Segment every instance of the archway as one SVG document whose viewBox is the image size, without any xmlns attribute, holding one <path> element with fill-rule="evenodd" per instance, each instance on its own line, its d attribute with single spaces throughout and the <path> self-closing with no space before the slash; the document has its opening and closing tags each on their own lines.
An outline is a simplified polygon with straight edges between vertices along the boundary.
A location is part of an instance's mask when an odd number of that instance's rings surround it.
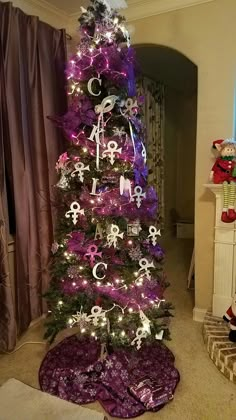
<svg viewBox="0 0 236 420">
<path fill-rule="evenodd" d="M 167 241 L 167 253 L 171 251 L 174 259 L 181 258 L 181 263 L 178 267 L 182 271 L 181 276 L 185 275 L 186 283 L 182 283 L 182 290 L 186 290 L 191 259 L 194 247 L 194 218 L 195 196 L 195 174 L 196 152 L 197 108 L 197 84 L 198 70 L 196 65 L 184 55 L 176 50 L 165 46 L 149 44 L 135 46 L 138 61 L 143 75 L 148 78 L 162 84 L 164 88 L 164 130 L 163 134 L 164 156 L 164 236 Z M 194 283 L 194 273 L 191 279 L 191 288 Z M 178 255 L 172 250 L 178 246 Z M 189 315 L 192 317 L 192 306 Z"/>
</svg>

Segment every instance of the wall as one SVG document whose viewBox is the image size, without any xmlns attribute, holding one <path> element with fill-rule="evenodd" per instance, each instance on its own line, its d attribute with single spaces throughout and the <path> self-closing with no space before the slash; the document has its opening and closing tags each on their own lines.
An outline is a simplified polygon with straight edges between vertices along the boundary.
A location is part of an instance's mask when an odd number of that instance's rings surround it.
<svg viewBox="0 0 236 420">
<path fill-rule="evenodd" d="M 196 93 L 189 95 L 183 94 L 185 93 L 166 85 L 165 92 L 165 193 L 166 229 L 173 231 L 173 221 L 180 220 L 190 220 L 193 224 L 194 218 L 195 180 L 196 137 Z"/>
<path fill-rule="evenodd" d="M 211 307 L 212 302 L 213 272 L 213 236 L 214 214 L 214 200 L 211 192 L 206 190 L 203 184 L 207 182 L 212 163 L 210 150 L 213 139 L 232 136 L 234 91 L 236 75 L 236 54 L 235 50 L 236 30 L 235 20 L 236 10 L 236 0 L 216 0 L 212 2 L 175 11 L 135 21 L 135 31 L 132 42 L 139 44 L 149 43 L 168 46 L 177 50 L 185 55 L 198 66 L 198 112 L 197 135 L 196 174 L 195 207 L 195 301 L 196 309 L 203 309 Z"/>
<path fill-rule="evenodd" d="M 60 10 L 52 6 L 48 2 L 44 6 L 43 2 L 40 2 L 28 0 L 11 0 L 14 6 L 19 8 L 27 14 L 37 16 L 43 21 L 47 23 L 56 28 L 68 28 L 69 26 L 70 20 L 68 16 Z M 9 0 L 0 0 L 3 2 L 7 2 Z"/>
</svg>

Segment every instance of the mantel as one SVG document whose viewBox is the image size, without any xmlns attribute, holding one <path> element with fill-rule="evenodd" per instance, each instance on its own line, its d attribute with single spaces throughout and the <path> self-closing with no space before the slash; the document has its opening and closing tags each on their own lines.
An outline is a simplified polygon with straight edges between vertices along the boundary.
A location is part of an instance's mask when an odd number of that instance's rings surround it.
<svg viewBox="0 0 236 420">
<path fill-rule="evenodd" d="M 213 299 L 213 306 L 212 310 L 214 316 L 222 317 L 227 309 L 231 305 L 232 297 L 235 291 L 236 285 L 235 279 L 236 277 L 236 222 L 228 223 L 221 222 L 221 216 L 223 204 L 223 191 L 222 184 L 207 183 L 203 185 L 215 195 L 215 215 L 214 238 L 214 276 Z"/>
<path fill-rule="evenodd" d="M 205 187 L 211 190 L 215 195 L 217 194 L 221 194 L 222 190 L 222 184 L 207 183 L 209 184 L 204 184 L 204 188 Z"/>
</svg>

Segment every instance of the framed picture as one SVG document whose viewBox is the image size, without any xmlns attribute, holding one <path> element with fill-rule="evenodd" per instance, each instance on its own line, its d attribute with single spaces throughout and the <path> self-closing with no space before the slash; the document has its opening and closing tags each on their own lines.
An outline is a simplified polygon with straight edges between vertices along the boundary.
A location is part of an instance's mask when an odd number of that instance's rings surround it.
<svg viewBox="0 0 236 420">
<path fill-rule="evenodd" d="M 127 235 L 131 237 L 138 237 L 139 235 L 140 229 L 141 231 L 140 224 L 138 223 L 135 223 L 131 224 L 127 224 Z"/>
</svg>

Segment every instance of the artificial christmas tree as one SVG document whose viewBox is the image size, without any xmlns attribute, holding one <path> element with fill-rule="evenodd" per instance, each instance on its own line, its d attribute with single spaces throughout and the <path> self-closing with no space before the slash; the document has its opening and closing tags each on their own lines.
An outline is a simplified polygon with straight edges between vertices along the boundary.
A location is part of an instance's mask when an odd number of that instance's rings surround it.
<svg viewBox="0 0 236 420">
<path fill-rule="evenodd" d="M 157 241 L 161 231 L 155 223 L 158 209 L 155 189 L 147 184 L 148 170 L 146 164 L 147 156 L 144 141 L 144 128 L 141 121 L 141 106 L 143 99 L 136 96 L 135 52 L 130 46 L 129 34 L 124 25 L 123 18 L 113 11 L 105 0 L 93 0 L 87 10 L 83 9 L 80 19 L 80 41 L 76 54 L 70 59 L 67 69 L 69 108 L 67 114 L 54 120 L 62 127 L 69 142 L 68 149 L 58 160 L 56 167 L 60 178 L 57 185 L 59 194 L 58 217 L 59 221 L 57 233 L 53 246 L 52 281 L 46 296 L 51 314 L 47 327 L 46 337 L 52 340 L 62 328 L 78 326 L 80 336 L 88 336 L 114 349 L 121 346 L 132 346 L 139 350 L 144 342 L 149 343 L 169 336 L 167 321 L 170 314 L 171 305 L 164 301 L 164 291 L 167 285 L 163 269 L 163 252 Z"/>
</svg>

